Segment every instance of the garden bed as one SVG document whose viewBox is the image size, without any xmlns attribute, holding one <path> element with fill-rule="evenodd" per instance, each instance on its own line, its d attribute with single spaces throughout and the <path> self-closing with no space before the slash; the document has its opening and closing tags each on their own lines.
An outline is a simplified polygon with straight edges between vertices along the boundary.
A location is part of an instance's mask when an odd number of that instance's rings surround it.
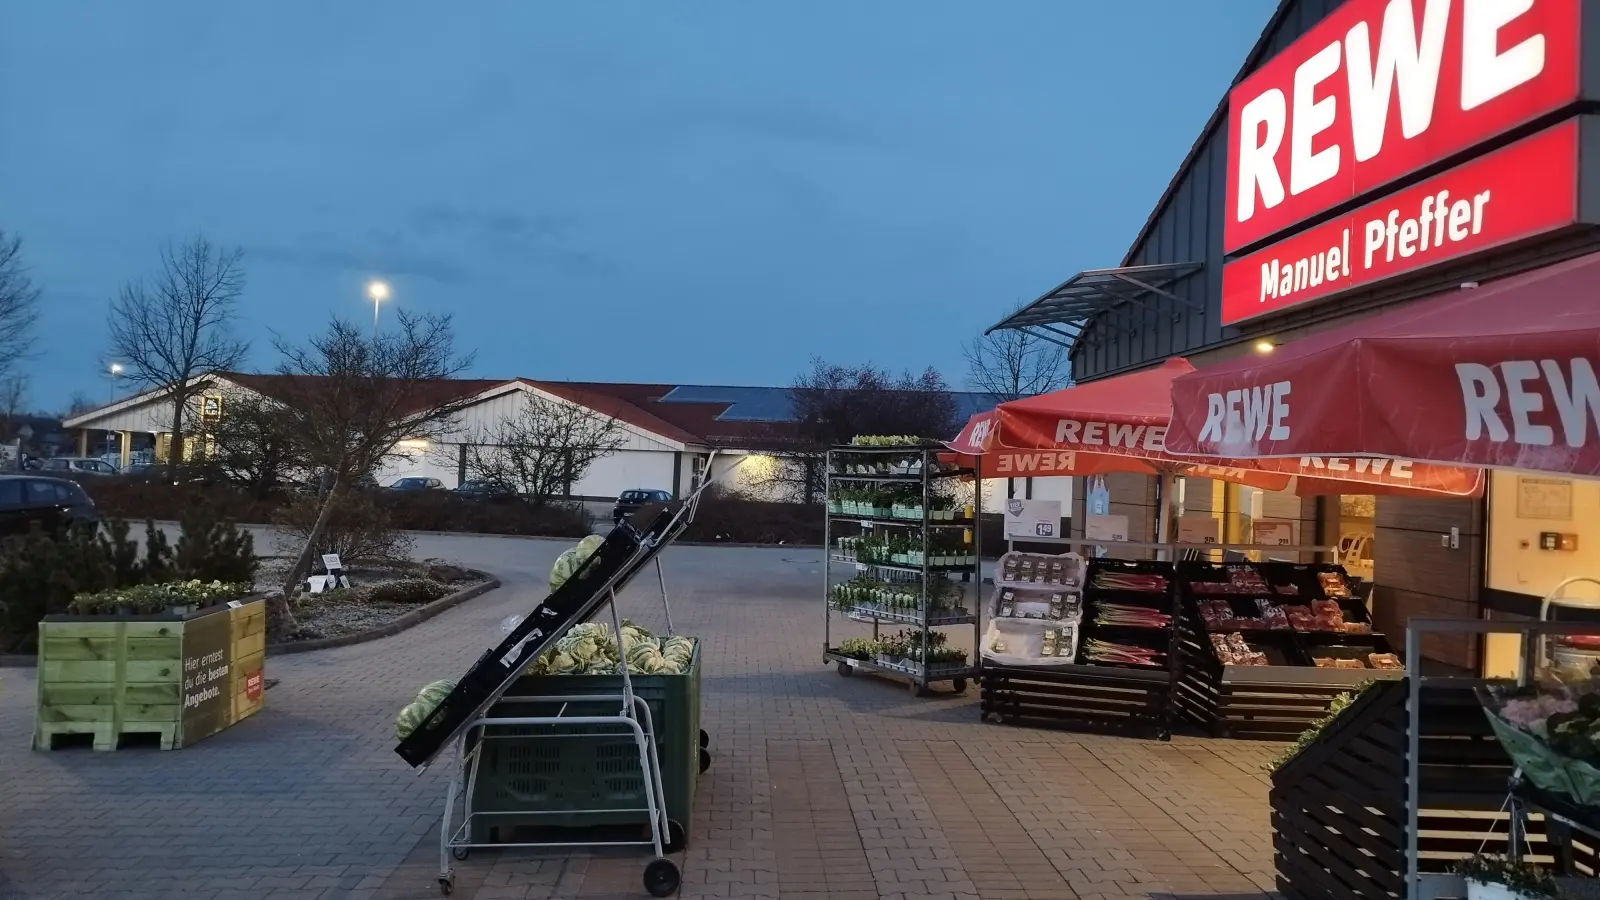
<svg viewBox="0 0 1600 900">
<path fill-rule="evenodd" d="M 345 572 L 353 587 L 318 594 L 296 593 L 291 600 L 291 608 L 299 628 L 293 635 L 273 635 L 274 645 L 345 637 L 378 630 L 439 599 L 487 583 L 493 579 L 483 573 L 435 560 L 421 563 L 393 562 L 352 564 Z M 293 560 L 285 558 L 263 558 L 257 580 L 258 587 L 280 587 Z"/>
</svg>

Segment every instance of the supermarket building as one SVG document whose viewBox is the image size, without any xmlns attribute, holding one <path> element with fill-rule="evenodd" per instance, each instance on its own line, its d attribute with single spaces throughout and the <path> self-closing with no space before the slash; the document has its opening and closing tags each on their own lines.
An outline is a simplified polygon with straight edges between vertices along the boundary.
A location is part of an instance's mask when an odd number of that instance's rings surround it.
<svg viewBox="0 0 1600 900">
<path fill-rule="evenodd" d="M 1069 347 L 1075 378 L 1083 383 L 1144 368 L 1179 355 L 1198 367 L 1255 353 L 1426 297 L 1534 269 L 1600 248 L 1600 1 L 1571 0 L 1282 0 L 1119 265 L 1078 273 L 994 327 L 1022 329 Z M 1339 560 L 1374 583 L 1371 605 L 1380 630 L 1399 636 L 1413 617 L 1500 618 L 1537 615 L 1542 598 L 1568 576 L 1600 576 L 1600 482 L 1496 470 L 1480 499 L 1435 499 L 1389 496 L 1301 497 L 1193 478 L 1180 484 L 1176 499 L 1186 514 L 1210 513 L 1224 542 L 1249 543 L 1257 520 L 1291 521 L 1297 544 L 1339 547 Z M 1105 475 L 1111 513 L 1128 515 L 1131 540 L 1153 540 L 1158 485 L 1153 477 Z M 1461 669 L 1500 674 L 1515 651 L 1471 637 L 1439 636 L 1423 643 L 1428 658 Z M 1079 489 L 1072 521 L 1081 534 L 1089 485 Z M 1572 303 L 1600 303 L 1600 297 L 1573 297 Z"/>
</svg>

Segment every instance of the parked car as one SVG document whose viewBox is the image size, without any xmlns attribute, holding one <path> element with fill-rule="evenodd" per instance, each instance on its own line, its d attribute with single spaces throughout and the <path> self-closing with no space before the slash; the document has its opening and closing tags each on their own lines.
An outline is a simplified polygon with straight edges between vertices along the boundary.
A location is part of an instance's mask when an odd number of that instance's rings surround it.
<svg viewBox="0 0 1600 900">
<path fill-rule="evenodd" d="M 388 486 L 388 490 L 401 491 L 443 490 L 443 484 L 440 479 L 427 477 L 407 477 L 399 479 Z"/>
<path fill-rule="evenodd" d="M 101 459 L 84 457 L 55 457 L 42 460 L 38 470 L 44 473 L 54 475 L 79 474 L 113 476 L 119 474 L 118 468 Z"/>
<path fill-rule="evenodd" d="M 620 524 L 625 518 L 629 518 L 640 509 L 649 504 L 668 503 L 673 500 L 672 493 L 660 490 L 637 489 L 622 492 L 615 504 L 613 512 L 613 524 Z"/>
<path fill-rule="evenodd" d="M 25 475 L 0 475 L 0 537 L 27 534 L 36 523 L 46 531 L 54 533 L 74 525 L 98 525 L 101 517 L 93 501 L 79 485 L 69 480 Z"/>
<path fill-rule="evenodd" d="M 452 491 L 460 496 L 472 499 L 483 499 L 512 495 L 491 482 L 479 480 L 470 480 L 464 482 Z"/>
</svg>

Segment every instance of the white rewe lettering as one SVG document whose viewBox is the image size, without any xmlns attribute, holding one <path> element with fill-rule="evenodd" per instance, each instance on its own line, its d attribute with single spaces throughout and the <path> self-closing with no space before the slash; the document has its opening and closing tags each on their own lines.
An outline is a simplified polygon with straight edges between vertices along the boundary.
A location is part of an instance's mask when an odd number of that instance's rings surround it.
<svg viewBox="0 0 1600 900">
<path fill-rule="evenodd" d="M 1419 42 L 1411 0 L 1392 0 L 1385 7 L 1377 57 L 1372 57 L 1368 22 L 1359 22 L 1346 34 L 1346 66 L 1350 100 L 1352 148 L 1358 163 L 1377 157 L 1382 148 L 1393 91 L 1398 81 L 1402 135 L 1409 140 L 1427 130 L 1432 120 L 1450 5 L 1449 0 L 1430 0 L 1425 5 Z"/>
<path fill-rule="evenodd" d="M 1104 435 L 1106 428 L 1105 423 L 1099 422 L 1088 422 L 1084 424 L 1083 433 L 1083 444 L 1100 446 L 1104 444 Z"/>
<path fill-rule="evenodd" d="M 1552 398 L 1561 422 L 1566 444 L 1574 448 L 1585 446 L 1588 439 L 1588 426 L 1592 417 L 1600 428 L 1600 384 L 1588 359 L 1575 358 L 1570 361 L 1571 379 L 1565 376 L 1558 361 L 1546 359 L 1540 362 L 1540 367 L 1551 388 Z"/>
<path fill-rule="evenodd" d="M 1502 52 L 1499 48 L 1501 29 L 1531 9 L 1535 0 L 1463 0 L 1461 110 L 1472 110 L 1535 78 L 1545 69 L 1545 36 L 1537 33 Z"/>
<path fill-rule="evenodd" d="M 1136 426 L 1114 423 L 1109 425 L 1110 443 L 1112 447 L 1121 446 L 1132 449 L 1137 447 L 1140 438 L 1147 426 Z"/>
<path fill-rule="evenodd" d="M 1245 432 L 1251 441 L 1259 441 L 1265 434 L 1268 423 L 1268 407 L 1272 401 L 1272 387 L 1255 386 L 1249 389 L 1243 397 L 1244 405 L 1243 415 Z"/>
<path fill-rule="evenodd" d="M 1223 426 L 1226 407 L 1223 394 L 1210 392 L 1207 396 L 1207 412 L 1205 420 L 1197 436 L 1197 441 L 1201 443 L 1210 443 L 1221 442 L 1223 435 Z"/>
<path fill-rule="evenodd" d="M 1058 421 L 1055 441 L 1060 444 L 1079 442 L 1079 432 L 1083 423 L 1069 419 L 1062 419 Z"/>
<path fill-rule="evenodd" d="M 1543 411 L 1543 398 L 1539 393 L 1526 389 L 1527 382 L 1540 378 L 1539 366 L 1529 359 L 1503 362 L 1500 367 L 1513 424 L 1513 437 L 1516 442 L 1547 447 L 1553 443 L 1554 436 L 1552 427 L 1532 422 L 1531 414 Z"/>
<path fill-rule="evenodd" d="M 1296 68 L 1293 91 L 1294 127 L 1290 137 L 1290 192 L 1297 195 L 1336 176 L 1340 167 L 1340 146 L 1335 142 L 1318 152 L 1311 151 L 1314 139 L 1334 124 L 1337 111 L 1337 100 L 1331 95 L 1318 100 L 1315 96 L 1317 87 L 1338 72 L 1341 56 L 1341 45 L 1334 41 Z M 1408 5 L 1410 0 L 1398 0 Z"/>
<path fill-rule="evenodd" d="M 1495 442 L 1503 442 L 1509 438 L 1509 432 L 1495 410 L 1500 398 L 1499 384 L 1493 370 L 1486 366 L 1474 363 L 1459 363 L 1455 367 L 1462 393 L 1465 418 L 1465 438 L 1469 441 L 1480 440 L 1487 431 L 1488 439 Z"/>
<path fill-rule="evenodd" d="M 1254 214 L 1258 189 L 1264 206 L 1270 209 L 1281 203 L 1286 195 L 1275 160 L 1284 136 L 1287 113 L 1286 101 L 1282 90 L 1273 87 L 1245 104 L 1241 112 L 1240 134 L 1235 136 L 1239 150 L 1236 213 L 1238 222 L 1248 221 Z"/>
<path fill-rule="evenodd" d="M 1538 80 L 1550 67 L 1548 56 L 1566 46 L 1518 24 L 1542 0 L 1392 0 L 1360 4 L 1362 12 L 1346 18 L 1344 34 L 1320 36 L 1315 44 L 1291 47 L 1284 55 L 1297 61 L 1293 68 L 1274 67 L 1267 83 L 1255 78 L 1230 102 L 1237 108 L 1232 198 L 1234 223 L 1244 223 L 1298 195 L 1330 182 L 1358 184 L 1351 169 L 1382 157 L 1385 152 L 1422 155 L 1427 151 L 1414 142 L 1425 140 L 1439 120 L 1474 136 L 1488 137 L 1460 116 Z M 1447 66 L 1460 83 L 1458 97 L 1439 89 Z M 1399 116 L 1399 140 L 1387 141 L 1390 115 Z M 1349 140 L 1342 138 L 1341 117 L 1348 117 Z M 1452 145 L 1439 152 L 1466 148 Z"/>
</svg>

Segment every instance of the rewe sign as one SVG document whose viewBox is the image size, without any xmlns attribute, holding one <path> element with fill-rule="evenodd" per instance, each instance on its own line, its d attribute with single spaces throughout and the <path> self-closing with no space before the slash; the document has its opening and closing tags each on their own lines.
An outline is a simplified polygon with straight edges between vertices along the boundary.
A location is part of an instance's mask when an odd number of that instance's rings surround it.
<svg viewBox="0 0 1600 900">
<path fill-rule="evenodd" d="M 1229 150 L 1224 248 L 1227 253 L 1268 238 L 1319 212 L 1364 195 L 1422 167 L 1471 148 L 1511 128 L 1572 103 L 1579 97 L 1581 0 L 1349 0 L 1229 93 Z"/>
<path fill-rule="evenodd" d="M 1579 131 L 1576 119 L 1571 119 L 1311 228 L 1224 265 L 1221 310 L 1223 324 L 1231 324 L 1572 224 L 1577 218 Z"/>
</svg>

